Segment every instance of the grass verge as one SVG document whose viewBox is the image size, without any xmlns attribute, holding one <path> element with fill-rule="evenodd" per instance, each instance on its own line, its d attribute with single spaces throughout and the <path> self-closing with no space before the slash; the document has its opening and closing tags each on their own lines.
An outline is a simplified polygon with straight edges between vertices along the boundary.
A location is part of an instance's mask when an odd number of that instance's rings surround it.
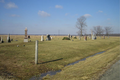
<svg viewBox="0 0 120 80">
<path fill-rule="evenodd" d="M 56 74 L 57 75 L 52 76 L 52 77 L 48 75 L 42 79 L 45 80 L 49 80 L 47 79 L 52 80 L 95 80 L 99 79 L 99 78 L 101 75 L 102 74 L 115 62 L 118 60 L 120 60 L 120 54 L 118 50 L 119 50 L 120 46 L 118 46 L 105 52 L 101 54 L 88 58 L 84 61 L 82 61 L 74 65 L 68 66 L 64 68 L 63 68 L 61 72 Z"/>
<path fill-rule="evenodd" d="M 0 46 L 0 73 L 5 73 L 11 74 L 16 77 L 20 79 L 24 80 L 28 79 L 33 76 L 42 73 L 52 70 L 57 70 L 61 69 L 66 65 L 68 64 L 76 61 L 99 52 L 114 48 L 115 47 L 119 45 L 119 38 L 117 37 L 112 37 L 104 39 L 101 39 L 97 38 L 97 40 L 92 41 L 94 40 L 89 39 L 86 41 L 84 41 L 83 37 L 81 40 L 77 39 L 74 39 L 74 41 L 69 40 L 62 40 L 64 36 L 51 36 L 54 38 L 50 41 L 46 41 L 42 42 L 40 40 L 40 36 L 31 36 L 31 39 L 30 39 L 32 42 L 25 43 L 23 42 L 24 36 L 20 35 L 22 36 L 16 35 L 18 36 L 12 35 L 11 34 L 11 38 L 13 38 L 13 40 L 19 40 L 17 41 L 13 41 L 10 43 L 1 43 Z M 39 40 L 38 49 L 38 63 L 40 64 L 36 65 L 34 64 L 35 52 L 35 40 Z M 3 39 L 5 42 L 6 36 L 3 35 Z M 16 46 L 19 45 L 19 47 Z M 44 38 L 45 40 L 45 37 Z M 24 45 L 26 46 L 23 46 Z M 3 74 L 0 74 L 1 75 Z"/>
</svg>

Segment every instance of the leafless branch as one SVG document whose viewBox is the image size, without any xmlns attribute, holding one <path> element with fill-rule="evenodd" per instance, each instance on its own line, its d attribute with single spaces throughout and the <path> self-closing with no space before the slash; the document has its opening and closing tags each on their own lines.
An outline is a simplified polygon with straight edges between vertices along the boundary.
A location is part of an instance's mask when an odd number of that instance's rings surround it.
<svg viewBox="0 0 120 80">
<path fill-rule="evenodd" d="M 77 19 L 76 26 L 79 30 L 77 33 L 79 33 L 77 34 L 82 36 L 83 31 L 84 33 L 84 28 L 87 26 L 85 20 L 86 22 L 86 17 L 82 16 L 81 17 Z"/>
</svg>

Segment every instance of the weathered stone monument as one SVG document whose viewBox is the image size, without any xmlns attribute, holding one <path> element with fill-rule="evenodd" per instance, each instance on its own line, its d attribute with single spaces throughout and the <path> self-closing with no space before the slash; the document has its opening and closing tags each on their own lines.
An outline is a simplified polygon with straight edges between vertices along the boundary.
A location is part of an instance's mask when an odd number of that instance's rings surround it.
<svg viewBox="0 0 120 80">
<path fill-rule="evenodd" d="M 94 40 L 94 35 L 92 30 L 91 33 L 92 40 Z"/>
<path fill-rule="evenodd" d="M 86 37 L 85 35 L 84 40 L 87 41 L 87 36 Z"/>
<path fill-rule="evenodd" d="M 52 36 L 51 39 L 53 38 Z"/>
<path fill-rule="evenodd" d="M 95 40 L 98 38 L 95 36 L 94 39 Z"/>
<path fill-rule="evenodd" d="M 10 38 L 10 34 L 8 34 L 7 38 L 7 42 L 10 43 L 11 42 Z"/>
<path fill-rule="evenodd" d="M 13 39 L 10 40 L 13 41 Z"/>
<path fill-rule="evenodd" d="M 41 39 L 41 41 L 44 41 L 44 36 L 42 34 Z"/>
<path fill-rule="evenodd" d="M 51 38 L 49 34 L 46 35 L 47 37 L 46 41 L 47 40 L 51 40 Z"/>
<path fill-rule="evenodd" d="M 1 36 L 0 38 L 0 44 L 1 42 Z"/>
<path fill-rule="evenodd" d="M 79 35 L 79 40 L 81 40 L 81 37 Z"/>
<path fill-rule="evenodd" d="M 1 35 L 0 43 L 4 43 L 2 36 Z"/>
<path fill-rule="evenodd" d="M 25 31 L 25 35 L 24 42 L 28 42 L 27 31 L 28 31 L 26 27 Z"/>
<path fill-rule="evenodd" d="M 103 34 L 103 39 L 105 39 L 105 36 Z"/>
<path fill-rule="evenodd" d="M 28 39 L 30 39 L 30 35 L 28 35 Z"/>
<path fill-rule="evenodd" d="M 70 34 L 68 34 L 68 38 L 70 38 Z"/>
<path fill-rule="evenodd" d="M 72 40 L 72 36 L 71 34 L 71 38 Z"/>
<path fill-rule="evenodd" d="M 90 34 L 89 36 L 88 36 L 90 40 L 91 38 Z"/>
</svg>

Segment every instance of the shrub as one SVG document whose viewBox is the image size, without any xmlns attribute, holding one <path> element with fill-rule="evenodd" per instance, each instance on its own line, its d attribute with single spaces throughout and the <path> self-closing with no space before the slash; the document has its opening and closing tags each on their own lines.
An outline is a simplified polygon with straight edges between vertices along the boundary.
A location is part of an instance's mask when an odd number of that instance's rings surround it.
<svg viewBox="0 0 120 80">
<path fill-rule="evenodd" d="M 74 37 L 74 39 L 77 39 L 77 37 Z"/>
<path fill-rule="evenodd" d="M 65 37 L 61 40 L 70 40 L 70 38 L 66 37 Z"/>
</svg>

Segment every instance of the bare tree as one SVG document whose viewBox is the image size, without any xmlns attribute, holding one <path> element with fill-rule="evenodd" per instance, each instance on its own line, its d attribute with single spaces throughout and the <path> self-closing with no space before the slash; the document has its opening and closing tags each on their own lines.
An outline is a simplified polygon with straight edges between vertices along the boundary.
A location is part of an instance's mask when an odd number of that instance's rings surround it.
<svg viewBox="0 0 120 80">
<path fill-rule="evenodd" d="M 112 32 L 111 27 L 104 27 L 105 31 L 105 32 L 107 36 Z"/>
<path fill-rule="evenodd" d="M 100 36 L 104 31 L 101 26 L 95 26 L 94 28 L 93 26 L 93 31 L 96 36 Z"/>
<path fill-rule="evenodd" d="M 76 27 L 80 30 L 76 33 L 78 33 L 78 35 L 82 36 L 82 33 L 86 30 L 84 28 L 87 26 L 85 21 L 86 19 L 86 17 L 82 16 L 81 17 L 77 19 Z"/>
</svg>

